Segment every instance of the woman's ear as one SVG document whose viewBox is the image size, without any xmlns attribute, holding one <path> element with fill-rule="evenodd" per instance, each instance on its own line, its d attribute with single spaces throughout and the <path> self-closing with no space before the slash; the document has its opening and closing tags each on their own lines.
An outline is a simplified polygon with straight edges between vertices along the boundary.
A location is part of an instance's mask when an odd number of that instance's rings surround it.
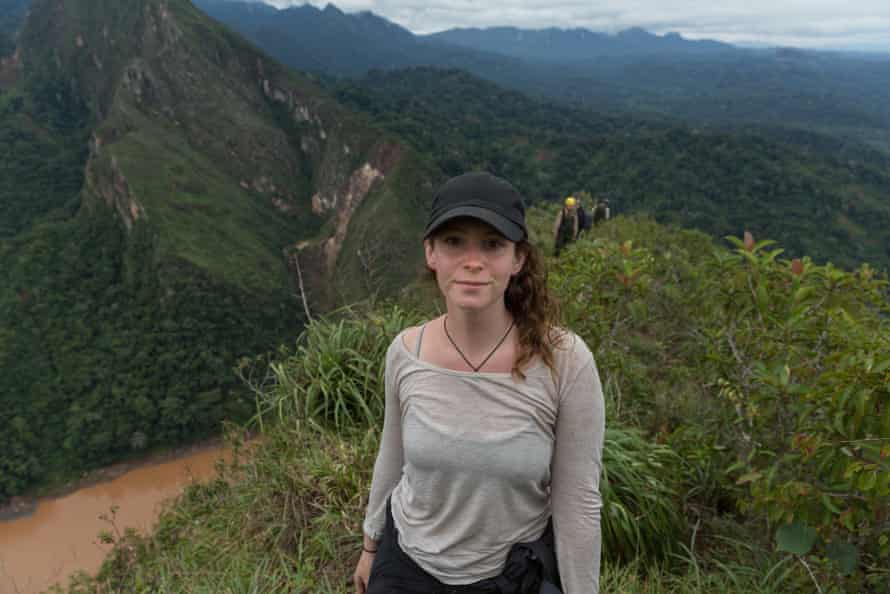
<svg viewBox="0 0 890 594">
<path fill-rule="evenodd" d="M 434 243 L 433 239 L 424 239 L 424 246 L 425 256 L 427 267 L 434 271 L 435 271 L 436 267 L 436 255 L 434 247 Z"/>
<path fill-rule="evenodd" d="M 512 271 L 511 276 L 516 276 L 523 268 L 525 264 L 527 257 L 527 253 L 525 249 L 521 248 L 517 245 L 514 252 L 514 259 Z"/>
</svg>

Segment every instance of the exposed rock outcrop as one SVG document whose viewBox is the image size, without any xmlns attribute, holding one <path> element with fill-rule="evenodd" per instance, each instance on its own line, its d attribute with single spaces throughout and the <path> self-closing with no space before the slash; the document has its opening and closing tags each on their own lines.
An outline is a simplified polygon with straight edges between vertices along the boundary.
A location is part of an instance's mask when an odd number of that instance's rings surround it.
<svg viewBox="0 0 890 594">
<path fill-rule="evenodd" d="M 340 196 L 335 196 L 334 203 L 335 207 L 339 206 L 335 216 L 336 223 L 334 235 L 326 240 L 323 244 L 323 250 L 325 255 L 327 271 L 332 274 L 346 234 L 349 223 L 354 213 L 369 193 L 371 188 L 376 181 L 383 178 L 384 174 L 366 162 L 362 167 L 353 172 L 346 187 Z"/>
<path fill-rule="evenodd" d="M 133 195 L 128 182 L 120 167 L 116 158 L 112 154 L 109 158 L 102 154 L 102 139 L 94 133 L 90 143 L 90 151 L 91 155 L 86 167 L 85 184 L 85 189 L 94 195 L 102 198 L 107 205 L 115 210 L 128 231 L 132 229 L 134 223 L 145 216 L 145 209 L 138 199 Z"/>
<path fill-rule="evenodd" d="M 293 246 L 285 251 L 291 271 L 296 279 L 295 259 L 299 256 L 303 266 L 302 277 L 311 279 L 309 284 L 313 287 L 313 294 L 310 298 L 314 307 L 329 307 L 333 299 L 324 288 L 330 286 L 350 225 L 355 214 L 370 194 L 377 183 L 382 182 L 391 170 L 396 167 L 401 159 L 402 149 L 400 145 L 392 143 L 380 143 L 371 150 L 370 159 L 353 171 L 341 186 L 330 192 L 317 192 L 312 199 L 312 211 L 322 215 L 333 211 L 334 229 L 333 234 L 318 244 L 303 243 Z"/>
</svg>

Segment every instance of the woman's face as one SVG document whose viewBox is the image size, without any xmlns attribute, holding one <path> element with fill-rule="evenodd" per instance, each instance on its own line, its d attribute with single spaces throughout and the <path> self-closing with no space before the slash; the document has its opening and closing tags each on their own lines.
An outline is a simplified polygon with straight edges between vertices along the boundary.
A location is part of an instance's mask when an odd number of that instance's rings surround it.
<svg viewBox="0 0 890 594">
<path fill-rule="evenodd" d="M 503 303 L 504 294 L 512 276 L 520 272 L 525 261 L 525 255 L 516 249 L 516 244 L 508 240 L 489 225 L 472 218 L 458 218 L 441 229 L 430 239 L 425 241 L 426 264 L 435 272 L 438 285 L 448 305 L 468 310 L 483 310 L 497 303 Z"/>
</svg>

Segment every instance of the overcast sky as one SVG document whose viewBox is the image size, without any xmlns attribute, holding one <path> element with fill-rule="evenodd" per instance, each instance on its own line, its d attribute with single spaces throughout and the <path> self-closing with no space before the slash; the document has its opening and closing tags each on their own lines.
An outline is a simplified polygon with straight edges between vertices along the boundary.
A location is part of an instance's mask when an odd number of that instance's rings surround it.
<svg viewBox="0 0 890 594">
<path fill-rule="evenodd" d="M 340 0 L 333 3 L 345 12 L 368 10 L 395 22 L 416 33 L 429 33 L 455 27 L 482 27 L 504 25 L 526 28 L 563 27 L 583 27 L 596 31 L 613 32 L 635 26 L 660 34 L 675 31 L 689 38 L 708 38 L 739 44 L 758 44 L 837 49 L 877 49 L 890 52 L 890 0 L 519 0 L 502 0 L 494 4 L 473 0 Z M 307 3 L 302 0 L 260 0 L 280 8 Z M 312 5 L 323 6 L 329 2 L 310 1 Z"/>
</svg>

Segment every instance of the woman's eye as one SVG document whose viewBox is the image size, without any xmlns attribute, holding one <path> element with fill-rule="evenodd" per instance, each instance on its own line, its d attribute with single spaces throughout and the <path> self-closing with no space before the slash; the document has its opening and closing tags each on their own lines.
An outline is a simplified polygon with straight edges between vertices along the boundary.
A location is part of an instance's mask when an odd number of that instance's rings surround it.
<svg viewBox="0 0 890 594">
<path fill-rule="evenodd" d="M 485 241 L 485 248 L 492 250 L 498 249 L 504 246 L 504 241 L 500 239 L 490 239 Z"/>
<path fill-rule="evenodd" d="M 455 236 L 446 236 L 443 240 L 446 245 L 452 246 L 456 246 L 460 245 L 460 238 Z"/>
</svg>

